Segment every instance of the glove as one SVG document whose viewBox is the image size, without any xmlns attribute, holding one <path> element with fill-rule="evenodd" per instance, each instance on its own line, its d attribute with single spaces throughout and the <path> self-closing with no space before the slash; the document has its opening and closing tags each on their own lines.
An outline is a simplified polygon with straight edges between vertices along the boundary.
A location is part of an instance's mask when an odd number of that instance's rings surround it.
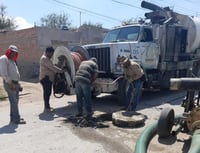
<svg viewBox="0 0 200 153">
<path fill-rule="evenodd" d="M 11 82 L 7 84 L 10 86 L 8 87 L 12 90 L 15 90 L 15 85 Z"/>
<path fill-rule="evenodd" d="M 19 91 L 22 92 L 23 90 L 23 86 L 22 88 L 21 84 L 19 84 Z"/>
</svg>

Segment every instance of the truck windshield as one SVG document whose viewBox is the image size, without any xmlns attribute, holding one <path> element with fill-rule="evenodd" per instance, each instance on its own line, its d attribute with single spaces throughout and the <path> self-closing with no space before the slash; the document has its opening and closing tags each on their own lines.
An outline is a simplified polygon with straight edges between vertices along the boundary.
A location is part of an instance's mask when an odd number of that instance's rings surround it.
<svg viewBox="0 0 200 153">
<path fill-rule="evenodd" d="M 104 38 L 103 43 L 112 42 L 128 41 L 137 41 L 139 35 L 140 27 L 138 26 L 131 26 L 129 27 L 125 27 L 117 29 L 112 30 L 107 33 Z"/>
</svg>

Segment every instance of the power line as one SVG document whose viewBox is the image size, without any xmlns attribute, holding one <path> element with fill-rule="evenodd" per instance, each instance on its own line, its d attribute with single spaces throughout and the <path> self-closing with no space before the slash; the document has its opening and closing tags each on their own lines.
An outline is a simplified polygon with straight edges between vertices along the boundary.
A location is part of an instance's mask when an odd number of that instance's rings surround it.
<svg viewBox="0 0 200 153">
<path fill-rule="evenodd" d="M 152 2 L 155 4 L 159 4 L 159 6 L 163 7 L 167 7 L 162 5 L 167 5 L 173 9 L 176 8 L 177 10 L 181 10 L 185 12 L 186 9 L 188 13 L 189 12 L 194 15 L 194 14 L 196 15 L 200 14 L 197 10 L 196 13 L 194 10 L 190 10 L 187 8 L 183 7 L 179 5 L 175 5 L 169 2 L 170 1 L 160 0 L 151 0 L 150 2 L 154 1 Z M 126 3 L 118 0 L 110 0 L 112 1 L 119 4 L 124 5 L 131 7 L 133 7 L 139 9 L 143 9 L 143 10 L 145 9 L 131 4 L 130 3 Z M 190 4 L 194 4 L 194 3 L 188 0 L 185 0 L 185 2 L 189 2 Z M 139 0 L 141 1 L 143 0 Z"/>
<path fill-rule="evenodd" d="M 118 19 L 107 16 L 102 14 L 87 10 L 88 9 L 85 9 L 72 5 L 65 2 L 64 2 L 57 0 L 51 0 L 53 1 L 60 4 L 73 8 L 77 9 L 77 11 L 78 9 L 80 13 L 80 10 L 84 12 L 86 12 L 93 15 L 104 17 L 104 18 L 119 22 L 121 23 L 122 21 Z"/>
<path fill-rule="evenodd" d="M 142 8 L 128 3 L 126 3 L 116 0 L 111 0 L 111 1 L 124 5 L 131 7 L 137 8 L 140 9 L 144 9 Z"/>
</svg>

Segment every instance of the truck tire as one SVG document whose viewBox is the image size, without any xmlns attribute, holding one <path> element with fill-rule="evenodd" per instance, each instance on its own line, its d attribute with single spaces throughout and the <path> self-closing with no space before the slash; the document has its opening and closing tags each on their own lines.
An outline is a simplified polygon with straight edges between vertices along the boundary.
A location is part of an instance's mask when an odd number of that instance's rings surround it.
<svg viewBox="0 0 200 153">
<path fill-rule="evenodd" d="M 119 104 L 125 106 L 126 98 L 127 83 L 127 81 L 123 78 L 119 80 L 118 83 L 118 90 L 117 94 L 118 102 Z"/>
<path fill-rule="evenodd" d="M 158 121 L 157 134 L 158 132 L 159 137 L 164 138 L 169 137 L 171 133 L 172 128 L 174 124 L 174 110 L 171 108 L 167 107 L 168 108 L 164 108 L 162 111 Z"/>
</svg>

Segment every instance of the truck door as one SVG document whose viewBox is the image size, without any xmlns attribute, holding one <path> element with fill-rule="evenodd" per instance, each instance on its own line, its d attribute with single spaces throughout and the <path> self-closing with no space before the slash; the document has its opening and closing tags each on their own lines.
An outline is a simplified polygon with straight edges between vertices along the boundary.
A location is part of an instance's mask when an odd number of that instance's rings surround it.
<svg viewBox="0 0 200 153">
<path fill-rule="evenodd" d="M 153 37 L 152 30 L 148 28 L 144 28 L 142 33 L 141 34 L 140 40 L 137 45 L 133 49 L 132 56 L 133 54 L 133 59 L 140 61 L 140 62 L 145 69 L 156 69 L 158 65 L 159 57 L 159 49 L 158 45 L 154 42 L 153 41 Z"/>
</svg>

